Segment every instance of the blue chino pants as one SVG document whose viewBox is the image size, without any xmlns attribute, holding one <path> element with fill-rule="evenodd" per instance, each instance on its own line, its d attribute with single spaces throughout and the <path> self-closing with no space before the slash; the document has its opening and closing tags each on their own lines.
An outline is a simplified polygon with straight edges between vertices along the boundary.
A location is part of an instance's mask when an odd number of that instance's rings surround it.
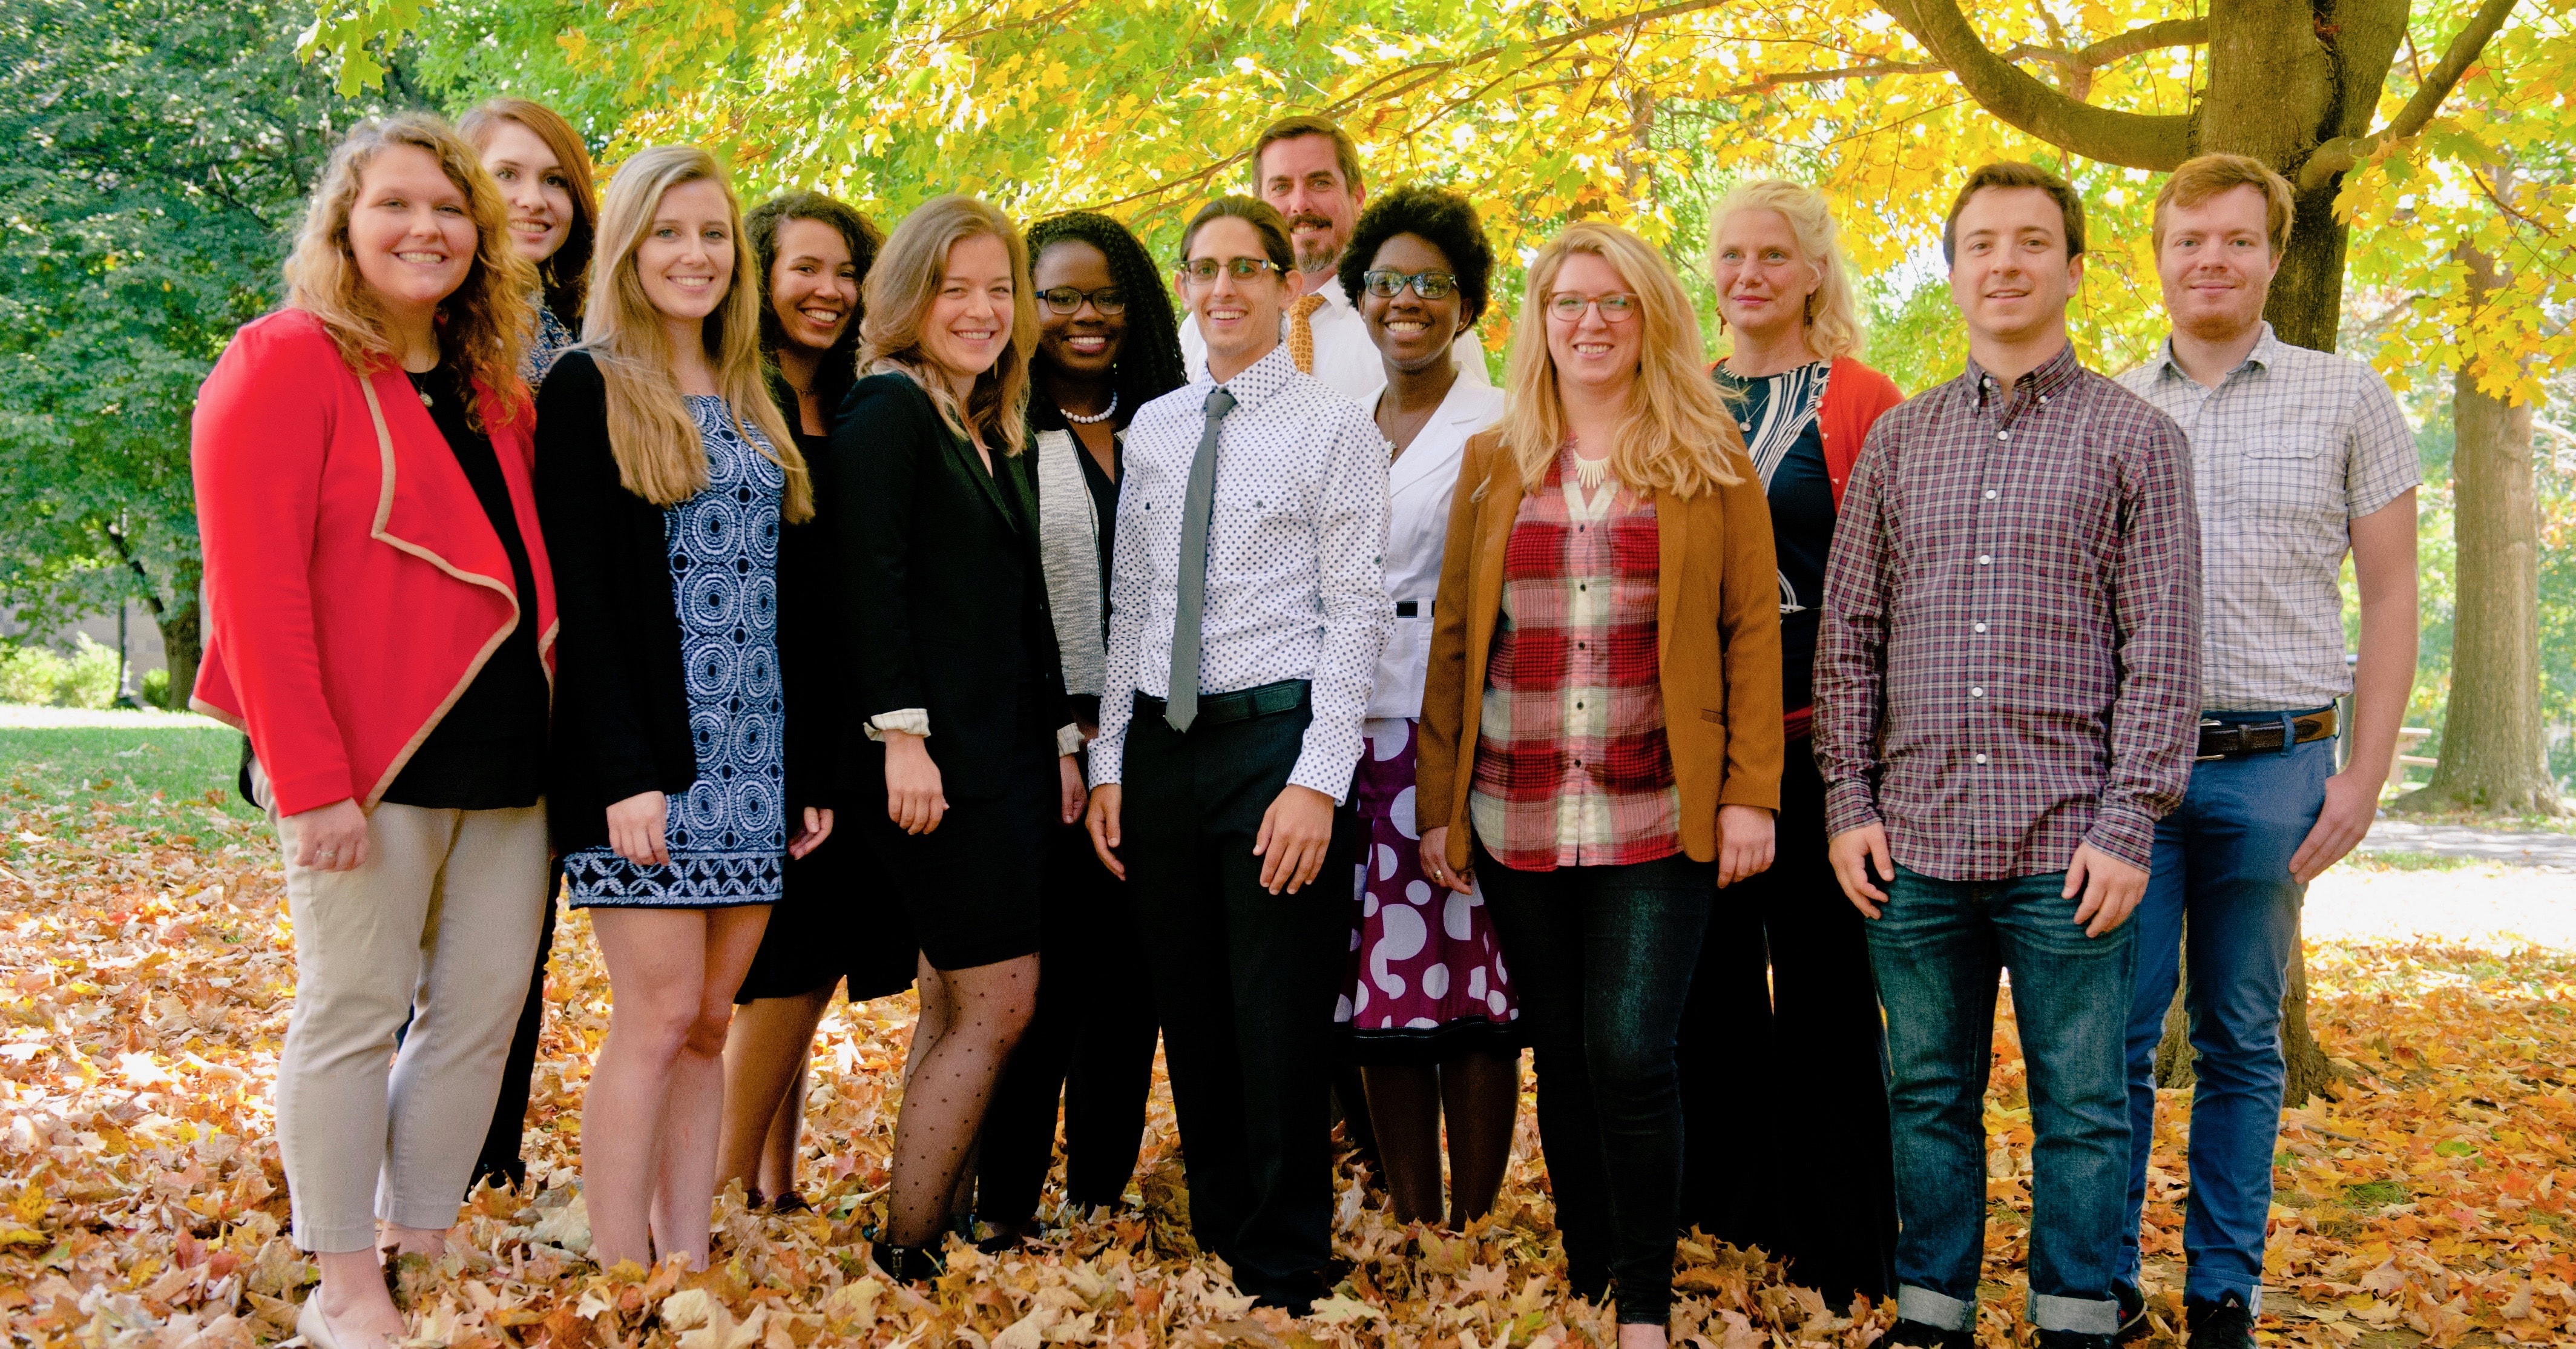
<svg viewBox="0 0 2576 1349">
<path fill-rule="evenodd" d="M 2128 1109 L 2132 1139 L 2121 1275 L 2134 1288 L 2141 1275 L 2140 1232 L 2155 1111 L 2154 1059 L 2176 986 L 2187 930 L 2188 980 L 2185 995 L 2196 1074 L 2188 1149 L 2190 1194 L 2184 1230 L 2187 1298 L 2216 1302 L 2231 1291 L 2257 1309 L 2286 1069 L 2278 1032 L 2304 889 L 2290 877 L 2289 860 L 2316 822 L 2334 766 L 2332 740 L 2197 763 L 2182 807 L 2158 825 L 2151 882 L 2132 924 L 2139 929 L 2136 982 L 2127 1037 Z M 2271 715 L 2220 714 L 2223 720 L 2268 721 Z"/>
</svg>

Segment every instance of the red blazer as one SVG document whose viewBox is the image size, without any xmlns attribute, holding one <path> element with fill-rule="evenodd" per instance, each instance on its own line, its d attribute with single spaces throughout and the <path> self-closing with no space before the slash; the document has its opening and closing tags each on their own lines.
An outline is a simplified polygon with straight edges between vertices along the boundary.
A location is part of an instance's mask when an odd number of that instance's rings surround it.
<svg viewBox="0 0 2576 1349">
<path fill-rule="evenodd" d="M 1830 367 L 1826 392 L 1818 411 L 1819 431 L 1834 501 L 1839 511 L 1848 481 L 1865 442 L 1866 435 L 1878 417 L 1901 402 L 1904 397 L 1892 380 L 1850 356 L 1835 358 Z"/>
<path fill-rule="evenodd" d="M 191 707 L 245 730 L 270 784 L 275 810 L 288 815 L 353 798 L 369 810 L 503 639 L 522 621 L 507 553 L 449 447 L 403 373 L 390 365 L 363 381 L 347 367 L 320 321 L 299 310 L 280 310 L 241 327 L 201 389 L 193 420 L 192 466 L 204 563 L 206 641 Z M 530 407 L 511 408 L 478 383 L 481 409 L 531 562 L 541 657 L 551 680 L 556 619 L 551 572 L 533 502 Z"/>
</svg>

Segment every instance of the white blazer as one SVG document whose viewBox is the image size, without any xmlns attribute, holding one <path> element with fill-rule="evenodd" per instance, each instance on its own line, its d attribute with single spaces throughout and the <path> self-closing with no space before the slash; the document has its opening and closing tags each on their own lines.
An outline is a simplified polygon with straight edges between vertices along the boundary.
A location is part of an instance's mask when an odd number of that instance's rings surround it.
<svg viewBox="0 0 2576 1349">
<path fill-rule="evenodd" d="M 1433 614 L 1451 508 L 1467 439 L 1498 422 L 1505 408 L 1501 390 L 1462 377 L 1453 384 L 1442 404 L 1390 468 L 1389 492 L 1391 516 L 1384 566 L 1386 591 L 1396 608 L 1395 630 L 1380 658 L 1368 718 L 1417 718 L 1421 713 Z"/>
</svg>

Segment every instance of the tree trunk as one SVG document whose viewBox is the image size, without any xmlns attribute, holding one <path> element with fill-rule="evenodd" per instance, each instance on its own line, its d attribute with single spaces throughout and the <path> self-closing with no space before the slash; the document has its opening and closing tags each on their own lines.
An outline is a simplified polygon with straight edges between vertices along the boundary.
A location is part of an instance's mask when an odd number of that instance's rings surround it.
<svg viewBox="0 0 2576 1349">
<path fill-rule="evenodd" d="M 2330 353 L 2337 349 L 2349 227 L 2333 217 L 2332 204 L 2341 183 L 2337 177 L 2334 186 L 2297 196 L 2292 232 L 2266 301 L 2265 314 L 2283 342 Z"/>
<path fill-rule="evenodd" d="M 2453 462 L 2456 602 L 2451 679 L 2437 766 L 2427 786 L 2403 799 L 2409 810 L 2466 808 L 2497 813 L 2557 814 L 2562 808 L 2547 770 L 2539 658 L 2537 578 L 2538 526 L 2532 408 L 2480 392 L 2474 372 L 2465 368 L 2455 376 Z M 2506 282 L 2490 259 L 2464 247 L 2460 254 L 2470 267 L 2472 304 Z"/>
<path fill-rule="evenodd" d="M 195 596 L 191 594 L 179 602 L 164 608 L 156 617 L 156 624 L 162 639 L 169 676 L 168 707 L 172 710 L 187 710 L 201 659 L 200 611 Z"/>
</svg>

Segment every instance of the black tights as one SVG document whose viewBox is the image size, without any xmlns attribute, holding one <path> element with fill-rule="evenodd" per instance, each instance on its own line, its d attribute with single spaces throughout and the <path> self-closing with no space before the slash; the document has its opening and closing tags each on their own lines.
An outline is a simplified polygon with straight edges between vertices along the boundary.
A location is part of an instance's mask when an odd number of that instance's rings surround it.
<svg viewBox="0 0 2576 1349">
<path fill-rule="evenodd" d="M 1514 1051 L 1471 1050 L 1430 1065 L 1367 1066 L 1360 1069 L 1367 1096 L 1367 1109 L 1396 1221 L 1407 1223 L 1438 1223 L 1442 1212 L 1441 1130 L 1446 1121 L 1450 1188 L 1448 1226 L 1457 1230 L 1491 1210 L 1508 1165 L 1518 1103 L 1519 1055 Z"/>
</svg>

